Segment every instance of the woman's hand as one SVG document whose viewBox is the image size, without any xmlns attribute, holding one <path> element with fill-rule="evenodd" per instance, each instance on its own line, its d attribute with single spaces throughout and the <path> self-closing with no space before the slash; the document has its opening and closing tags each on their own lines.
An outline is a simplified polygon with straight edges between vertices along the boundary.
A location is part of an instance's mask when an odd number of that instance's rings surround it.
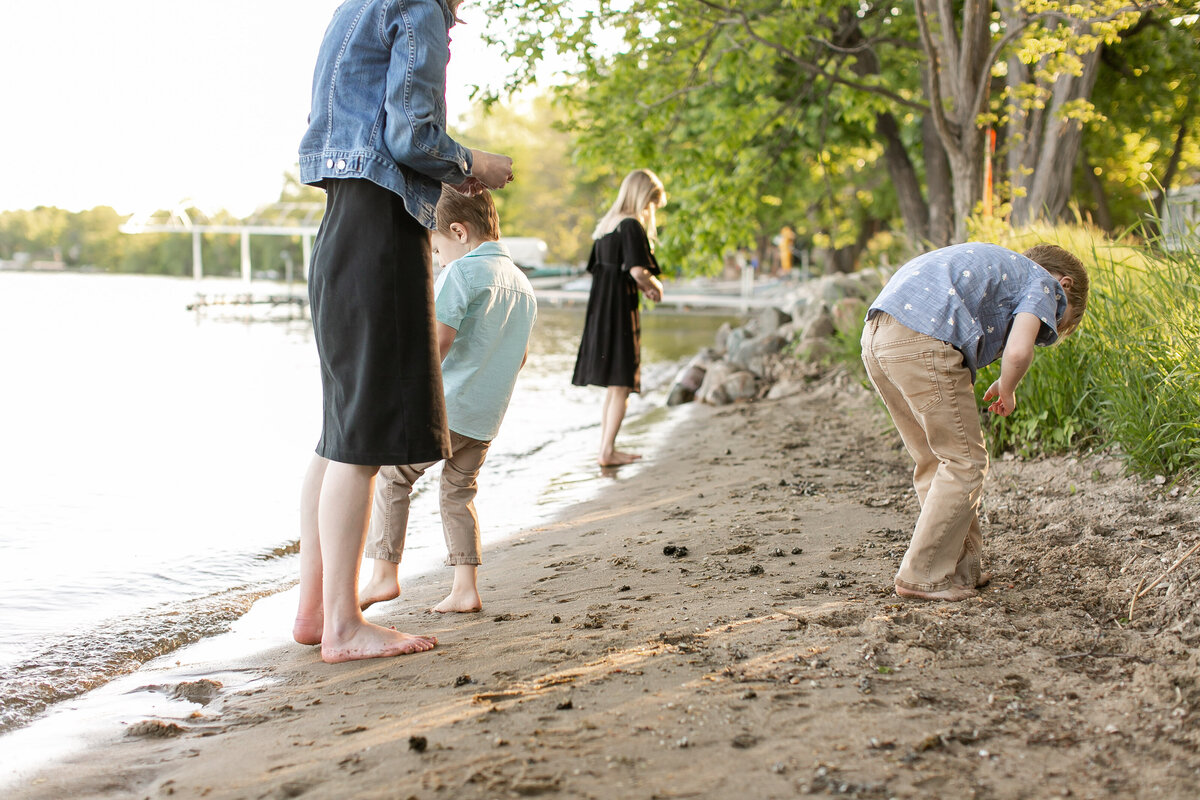
<svg viewBox="0 0 1200 800">
<path fill-rule="evenodd" d="M 494 190 L 503 188 L 514 179 L 512 168 L 513 163 L 510 157 L 479 150 L 472 150 L 472 176 L 461 186 L 466 186 L 474 181 L 484 187 Z M 475 186 L 473 190 L 464 194 L 479 194 L 479 187 Z"/>
</svg>

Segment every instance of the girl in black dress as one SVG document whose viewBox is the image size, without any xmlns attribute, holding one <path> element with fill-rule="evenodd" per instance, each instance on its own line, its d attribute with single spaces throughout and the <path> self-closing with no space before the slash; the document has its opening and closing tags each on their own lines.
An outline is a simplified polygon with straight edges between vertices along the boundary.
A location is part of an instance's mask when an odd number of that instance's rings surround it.
<svg viewBox="0 0 1200 800">
<path fill-rule="evenodd" d="M 655 211 L 666 203 L 666 194 L 661 180 L 650 170 L 641 169 L 631 172 L 622 183 L 616 201 L 599 222 L 593 234 L 594 243 L 587 267 L 593 277 L 582 338 L 572 383 L 581 386 L 595 385 L 608 387 L 602 411 L 602 430 L 598 463 L 602 466 L 619 466 L 637 460 L 641 456 L 615 450 L 615 440 L 626 412 L 629 393 L 640 392 L 640 342 L 639 291 L 653 302 L 661 301 L 663 288 L 657 277 L 660 271 L 652 251 L 652 242 L 657 238 Z"/>
</svg>

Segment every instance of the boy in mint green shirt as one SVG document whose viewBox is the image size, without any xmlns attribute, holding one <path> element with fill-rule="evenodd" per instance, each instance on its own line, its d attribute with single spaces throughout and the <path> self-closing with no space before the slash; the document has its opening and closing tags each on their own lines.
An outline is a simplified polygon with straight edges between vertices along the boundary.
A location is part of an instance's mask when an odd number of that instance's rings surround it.
<svg viewBox="0 0 1200 800">
<path fill-rule="evenodd" d="M 432 609 L 439 612 L 476 612 L 482 607 L 477 587 L 477 570 L 481 562 L 479 522 L 474 505 L 478 475 L 507 408 L 517 376 L 527 357 L 528 342 L 536 317 L 536 302 L 531 285 L 500 242 L 499 218 L 489 192 L 470 197 L 444 186 L 436 211 L 437 229 L 431 233 L 433 250 L 443 268 L 435 284 L 435 302 L 443 384 L 453 455 L 445 461 L 440 484 L 440 507 L 449 564 L 455 568 L 451 594 Z M 382 467 L 377 478 L 369 532 L 364 555 L 375 560 L 371 578 L 359 595 L 361 608 L 399 596 L 398 567 L 403 552 L 413 483 L 437 461 L 419 464 Z"/>
</svg>

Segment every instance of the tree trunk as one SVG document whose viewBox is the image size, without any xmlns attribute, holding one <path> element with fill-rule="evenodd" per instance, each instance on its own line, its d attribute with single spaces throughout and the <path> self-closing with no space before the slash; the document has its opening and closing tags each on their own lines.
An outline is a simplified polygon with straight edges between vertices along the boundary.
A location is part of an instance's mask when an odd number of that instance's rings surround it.
<svg viewBox="0 0 1200 800">
<path fill-rule="evenodd" d="M 1154 198 L 1154 224 L 1157 226 L 1162 217 L 1166 196 L 1170 189 L 1182 158 L 1183 149 L 1193 114 L 1193 106 L 1189 100 L 1182 112 L 1173 150 Z"/>
<path fill-rule="evenodd" d="M 926 179 L 929 215 L 929 243 L 936 248 L 950 245 L 953 231 L 952 185 L 950 171 L 945 149 L 939 138 L 931 117 L 927 115 L 922 122 L 922 131 L 926 170 Z"/>
<path fill-rule="evenodd" d="M 1094 223 L 1106 232 L 1112 232 L 1113 224 L 1106 193 L 1102 182 L 1096 174 L 1088 156 L 1086 146 L 1081 144 L 1080 150 L 1081 168 L 1084 182 L 1091 193 L 1094 205 Z"/>
<path fill-rule="evenodd" d="M 1051 103 L 1045 114 L 1045 125 L 1030 132 L 1036 148 L 1036 159 L 1025 162 L 1034 166 L 1027 194 L 1023 197 L 1014 199 L 1013 224 L 1027 224 L 1037 219 L 1058 220 L 1064 215 L 1070 195 L 1071 179 L 1081 139 L 1081 122 L 1063 116 L 1063 108 L 1068 104 L 1091 96 L 1100 64 L 1100 47 L 1083 56 L 1084 68 L 1081 76 L 1058 75 L 1053 88 Z"/>
<path fill-rule="evenodd" d="M 875 132 L 885 145 L 884 157 L 894 189 L 907 234 L 914 245 L 923 246 L 929 242 L 929 208 L 922 194 L 919 178 L 901 137 L 899 124 L 891 112 L 883 112 L 876 115 Z M 880 63 L 875 51 L 864 47 L 865 40 L 861 28 L 861 20 L 849 6 L 839 10 L 838 24 L 834 32 L 834 41 L 844 50 L 858 49 L 851 63 L 851 70 L 858 76 L 879 75 Z"/>
<path fill-rule="evenodd" d="M 898 124 L 891 113 L 883 113 L 876 116 L 876 132 L 883 140 L 885 147 L 885 159 L 898 201 L 907 234 L 914 245 L 924 246 L 932 242 L 930 227 L 930 209 L 922 194 L 919 179 L 902 141 Z"/>
<path fill-rule="evenodd" d="M 991 0 L 964 0 L 958 8 L 949 0 L 916 0 L 917 20 L 923 47 L 930 64 L 926 81 L 931 115 L 948 164 L 951 181 L 953 225 L 950 236 L 952 241 L 966 241 L 967 223 L 980 196 L 982 177 L 983 139 L 976 120 L 983 109 L 989 77 L 989 25 L 991 10 Z"/>
</svg>

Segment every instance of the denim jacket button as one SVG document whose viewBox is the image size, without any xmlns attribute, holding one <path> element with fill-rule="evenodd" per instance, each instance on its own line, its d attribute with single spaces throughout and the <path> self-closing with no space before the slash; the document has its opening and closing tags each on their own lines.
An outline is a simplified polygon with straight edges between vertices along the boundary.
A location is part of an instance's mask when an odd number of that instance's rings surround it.
<svg viewBox="0 0 1200 800">
<path fill-rule="evenodd" d="M 340 159 L 337 163 L 337 169 L 340 171 L 344 171 L 347 165 L 345 159 Z"/>
<path fill-rule="evenodd" d="M 328 159 L 326 163 L 327 168 L 331 168 L 335 165 L 333 159 Z"/>
</svg>

